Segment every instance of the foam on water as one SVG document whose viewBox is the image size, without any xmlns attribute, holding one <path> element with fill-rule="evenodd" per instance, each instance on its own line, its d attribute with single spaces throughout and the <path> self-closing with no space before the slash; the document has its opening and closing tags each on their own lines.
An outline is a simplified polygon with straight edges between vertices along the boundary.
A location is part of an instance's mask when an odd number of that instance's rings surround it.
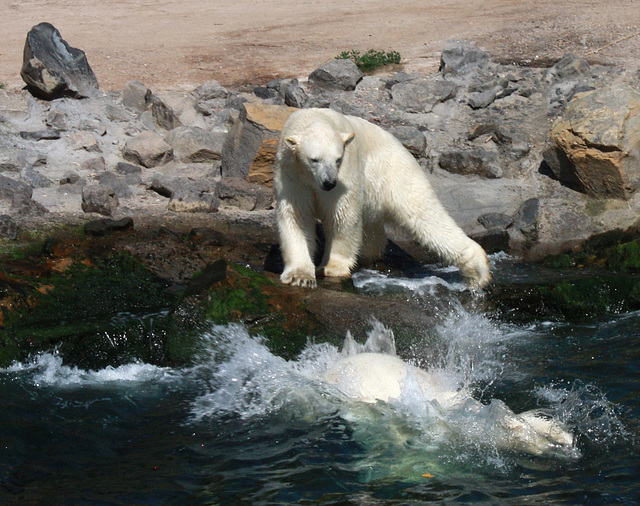
<svg viewBox="0 0 640 506">
<path fill-rule="evenodd" d="M 35 356 L 31 361 L 24 363 L 15 363 L 2 371 L 6 373 L 28 378 L 35 386 L 50 387 L 63 387 L 92 386 L 154 382 L 161 382 L 177 376 L 170 368 L 164 368 L 144 363 L 131 363 L 115 367 L 110 366 L 100 370 L 86 370 L 75 367 L 64 365 L 61 357 L 55 353 L 45 353 Z"/>
<path fill-rule="evenodd" d="M 445 267 L 447 268 L 434 269 L 434 275 L 425 277 L 416 278 L 394 277 L 378 271 L 363 269 L 352 274 L 352 280 L 355 288 L 363 292 L 386 292 L 409 291 L 417 294 L 430 293 L 439 287 L 445 287 L 449 290 L 458 291 L 462 291 L 466 289 L 466 285 L 461 281 L 446 281 L 442 275 L 449 273 L 456 273 L 459 271 L 454 267 Z"/>
<path fill-rule="evenodd" d="M 463 281 L 458 268 L 451 266 L 430 265 L 427 270 L 432 274 L 419 277 L 404 277 L 392 276 L 376 270 L 362 269 L 353 273 L 351 278 L 356 289 L 363 292 L 384 292 L 388 293 L 402 291 L 410 292 L 419 295 L 426 293 L 434 293 L 439 288 L 445 288 L 450 292 L 461 292 L 467 289 L 467 285 Z M 498 263 L 513 260 L 510 256 L 502 251 L 489 256 L 489 261 L 493 271 Z"/>
</svg>

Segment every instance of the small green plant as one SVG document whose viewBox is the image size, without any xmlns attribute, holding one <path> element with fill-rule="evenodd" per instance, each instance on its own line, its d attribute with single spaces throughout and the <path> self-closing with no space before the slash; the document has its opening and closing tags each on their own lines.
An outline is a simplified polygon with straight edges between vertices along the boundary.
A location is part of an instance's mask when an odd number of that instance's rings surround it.
<svg viewBox="0 0 640 506">
<path fill-rule="evenodd" d="M 358 67 L 363 72 L 370 72 L 388 64 L 400 63 L 401 55 L 395 51 L 387 52 L 370 49 L 363 54 L 359 51 L 355 50 L 345 51 L 342 52 L 335 58 L 340 59 L 351 59 Z"/>
</svg>

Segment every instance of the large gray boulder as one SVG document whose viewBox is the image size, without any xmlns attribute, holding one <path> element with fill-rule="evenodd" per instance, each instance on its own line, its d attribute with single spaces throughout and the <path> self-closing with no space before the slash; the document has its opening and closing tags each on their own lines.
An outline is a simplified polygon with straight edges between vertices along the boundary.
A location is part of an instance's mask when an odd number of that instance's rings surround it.
<svg viewBox="0 0 640 506">
<path fill-rule="evenodd" d="M 456 95 L 457 87 L 453 82 L 440 79 L 435 80 L 423 78 L 400 82 L 392 87 L 391 92 L 393 103 L 400 109 L 412 113 L 420 113 L 431 112 L 434 106 L 450 99 Z"/>
<path fill-rule="evenodd" d="M 440 70 L 443 75 L 463 75 L 487 65 L 490 61 L 490 57 L 489 53 L 466 41 L 449 41 L 445 46 L 441 54 Z"/>
<path fill-rule="evenodd" d="M 88 62 L 85 54 L 82 50 L 70 47 L 55 27 L 49 23 L 40 23 L 32 28 L 27 35 L 24 51 L 21 75 L 31 92 L 40 98 L 51 99 L 67 96 L 78 98 L 84 98 L 94 96 L 99 87 L 97 80 Z"/>
<path fill-rule="evenodd" d="M 354 62 L 348 59 L 333 59 L 322 65 L 311 73 L 309 77 L 309 82 L 319 88 L 329 91 L 349 91 L 354 90 L 359 81 L 363 78 L 364 74 L 360 71 Z"/>
</svg>

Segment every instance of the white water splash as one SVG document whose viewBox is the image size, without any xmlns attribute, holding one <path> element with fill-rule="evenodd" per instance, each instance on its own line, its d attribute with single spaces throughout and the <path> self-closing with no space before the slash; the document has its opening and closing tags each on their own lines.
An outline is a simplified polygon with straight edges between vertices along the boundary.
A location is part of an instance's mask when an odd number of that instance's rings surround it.
<svg viewBox="0 0 640 506">
<path fill-rule="evenodd" d="M 457 276 L 459 269 L 453 266 L 428 265 L 431 275 L 422 277 L 402 277 L 392 276 L 376 270 L 360 269 L 352 274 L 351 279 L 356 289 L 363 292 L 382 292 L 386 293 L 401 292 L 410 292 L 417 295 L 430 294 L 435 294 L 438 289 L 444 288 L 451 292 L 461 292 L 468 289 L 461 276 Z M 503 252 L 493 253 L 488 258 L 493 271 L 498 263 L 512 260 L 511 256 Z"/>
<path fill-rule="evenodd" d="M 503 449 L 564 458 L 575 458 L 577 454 L 570 445 L 562 447 L 533 429 L 533 424 L 549 419 L 546 414 L 531 414 L 529 418 L 516 416 L 505 404 L 497 400 L 485 405 L 472 398 L 467 389 L 470 372 L 455 359 L 451 365 L 444 363 L 425 372 L 416 369 L 416 374 L 429 375 L 430 380 L 442 390 L 445 402 L 425 397 L 423 380 L 409 374 L 391 398 L 381 403 L 361 402 L 357 401 L 360 377 L 345 375 L 338 381 L 326 382 L 326 373 L 347 357 L 385 353 L 392 358 L 395 354 L 393 332 L 375 321 L 365 343 L 359 345 L 348 333 L 342 352 L 330 345 L 309 345 L 296 361 L 287 361 L 272 354 L 261 339 L 253 339 L 242 326 L 215 327 L 207 337 L 211 341 L 210 352 L 199 367 L 199 375 L 210 378 L 206 391 L 197 397 L 192 404 L 193 421 L 213 420 L 227 415 L 243 419 L 258 418 L 273 415 L 312 422 L 338 412 L 352 427 L 354 439 L 370 450 L 371 457 L 392 452 L 394 461 L 381 464 L 386 476 L 390 468 L 414 467 L 417 461 L 442 461 L 442 453 L 455 452 L 458 459 L 482 459 L 485 465 L 505 465 Z M 481 355 L 472 370 L 482 369 Z M 374 465 L 368 458 L 365 467 Z"/>
<path fill-rule="evenodd" d="M 316 384 L 320 375 L 337 356 L 337 349 L 328 345 L 309 345 L 296 361 L 287 361 L 271 353 L 261 338 L 251 338 L 244 327 L 237 325 L 224 326 L 215 326 L 204 338 L 209 341 L 208 354 L 201 359 L 201 364 L 193 369 L 201 377 L 208 377 L 207 392 L 196 398 L 192 408 L 193 418 L 197 420 L 229 414 L 247 418 L 265 415 L 291 407 L 293 413 L 301 413 L 303 417 L 309 417 L 322 411 L 326 404 Z"/>
<path fill-rule="evenodd" d="M 461 292 L 467 288 L 463 281 L 451 282 L 444 279 L 440 275 L 436 275 L 418 278 L 394 277 L 378 271 L 363 269 L 352 274 L 351 279 L 356 289 L 363 292 L 381 292 L 390 293 L 402 291 L 406 291 L 420 295 L 426 293 L 435 293 L 436 289 L 444 287 L 451 291 Z M 440 268 L 434 272 L 441 274 L 457 272 L 455 267 Z"/>
<path fill-rule="evenodd" d="M 536 396 L 552 406 L 556 416 L 565 422 L 581 428 L 581 438 L 597 445 L 604 446 L 624 441 L 637 445 L 635 438 L 626 428 L 620 418 L 620 406 L 616 405 L 608 400 L 605 395 L 597 386 L 580 381 L 576 381 L 569 385 L 558 383 L 538 387 L 534 392 Z"/>
<path fill-rule="evenodd" d="M 44 353 L 36 356 L 28 363 L 15 363 L 3 371 L 7 373 L 20 373 L 29 377 L 31 382 L 36 386 L 49 387 L 69 387 L 111 385 L 120 383 L 125 384 L 130 383 L 161 382 L 171 378 L 175 378 L 175 374 L 171 369 L 159 367 L 144 363 L 131 363 L 116 367 L 108 367 L 98 370 L 86 370 L 76 367 L 64 365 L 61 357 L 55 353 Z"/>
</svg>

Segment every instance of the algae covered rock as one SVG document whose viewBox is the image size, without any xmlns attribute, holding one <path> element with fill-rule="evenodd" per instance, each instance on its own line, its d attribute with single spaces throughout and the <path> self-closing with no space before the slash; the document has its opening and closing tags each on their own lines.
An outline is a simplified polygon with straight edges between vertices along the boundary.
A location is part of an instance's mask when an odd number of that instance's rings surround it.
<svg viewBox="0 0 640 506">
<path fill-rule="evenodd" d="M 525 320 L 532 318 L 582 320 L 604 315 L 640 310 L 640 239 L 635 238 L 638 232 L 616 231 L 596 236 L 587 242 L 579 250 L 547 258 L 544 263 L 544 275 L 538 282 L 522 282 L 491 287 L 488 294 L 502 313 L 512 315 L 514 319 Z"/>
<path fill-rule="evenodd" d="M 262 336 L 272 352 L 287 359 L 297 356 L 310 340 L 340 345 L 348 329 L 358 338 L 361 330 L 368 327 L 373 318 L 394 329 L 400 346 L 404 335 L 415 335 L 433 326 L 436 303 L 421 304 L 401 298 L 373 297 L 355 293 L 350 280 L 337 284 L 327 281 L 326 286 L 311 291 L 281 284 L 275 274 L 213 257 L 211 251 L 225 246 L 198 247 L 192 234 L 170 234 L 166 232 L 147 241 L 129 227 L 100 235 L 76 235 L 71 238 L 52 237 L 23 251 L 15 252 L 2 260 L 8 268 L 0 277 L 0 367 L 5 367 L 15 360 L 24 361 L 34 354 L 54 351 L 60 354 L 65 364 L 86 369 L 97 369 L 138 361 L 164 366 L 187 365 L 198 358 L 212 325 L 242 324 L 252 336 Z"/>
<path fill-rule="evenodd" d="M 0 294 L 0 366 L 5 366 L 13 360 L 25 360 L 29 354 L 55 350 L 63 355 L 67 363 L 92 369 L 139 360 L 155 363 L 171 360 L 159 351 L 165 344 L 157 342 L 165 337 L 161 335 L 154 335 L 153 331 L 159 317 L 168 310 L 176 297 L 168 291 L 168 283 L 156 276 L 133 257 L 124 253 L 91 259 L 83 258 L 46 259 L 46 255 L 40 255 L 40 272 L 32 273 L 16 264 L 9 266 L 12 273 L 4 277 Z"/>
</svg>

